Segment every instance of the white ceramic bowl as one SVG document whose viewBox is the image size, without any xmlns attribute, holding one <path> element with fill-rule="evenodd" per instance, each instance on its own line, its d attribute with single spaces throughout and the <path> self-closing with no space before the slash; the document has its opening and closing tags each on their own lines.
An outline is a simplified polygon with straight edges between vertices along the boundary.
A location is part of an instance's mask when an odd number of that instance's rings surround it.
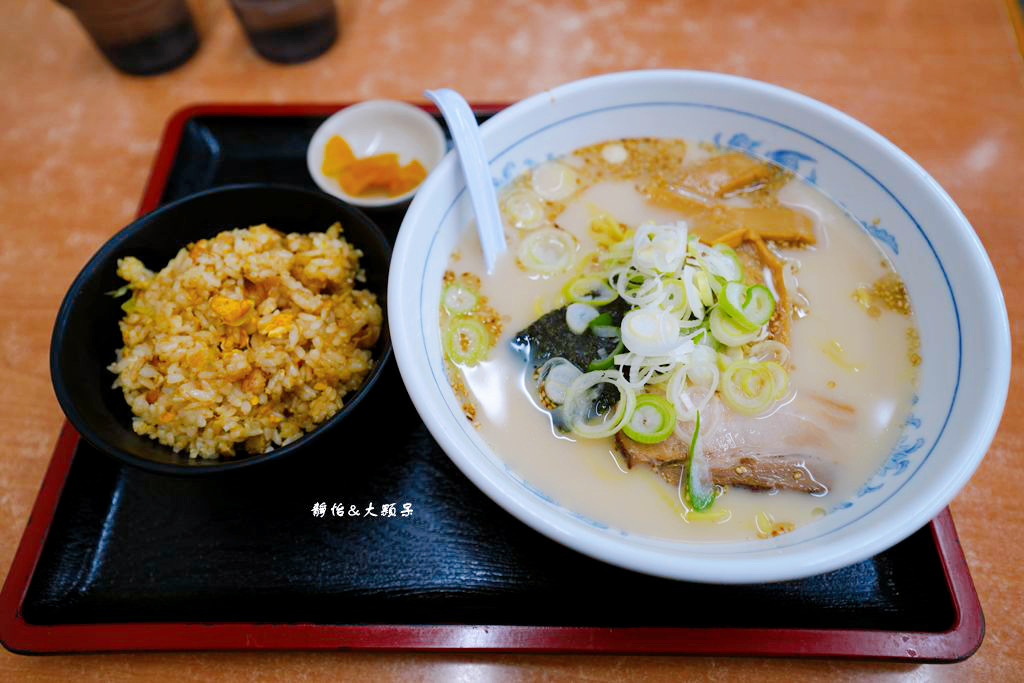
<svg viewBox="0 0 1024 683">
<path fill-rule="evenodd" d="M 333 135 L 343 136 L 357 158 L 384 153 L 398 153 L 400 165 L 419 160 L 428 173 L 439 163 L 446 151 L 444 131 L 435 119 L 419 107 L 396 100 L 370 100 L 346 107 L 325 120 L 314 134 L 307 149 L 307 166 L 309 173 L 320 189 L 353 205 L 368 208 L 393 206 L 408 201 L 422 185 L 395 197 L 378 196 L 358 197 L 346 194 L 336 180 L 323 174 L 322 168 L 326 144 Z"/>
<path fill-rule="evenodd" d="M 816 574 L 861 561 L 897 543 L 936 516 L 968 481 L 992 441 L 1005 403 L 1011 360 L 1008 321 L 999 282 L 975 233 L 953 201 L 920 166 L 884 138 L 841 112 L 799 94 L 755 81 L 709 73 L 677 71 L 648 71 L 605 75 L 571 83 L 519 102 L 483 124 L 482 132 L 495 183 L 501 184 L 535 163 L 605 139 L 642 136 L 690 137 L 735 147 L 772 160 L 813 181 L 861 222 L 896 266 L 910 291 L 920 326 L 923 360 L 917 401 L 898 447 L 862 489 L 819 521 L 770 540 L 693 544 L 645 537 L 592 523 L 539 493 L 501 460 L 468 423 L 445 377 L 438 320 L 441 279 L 453 246 L 473 215 L 457 161 L 450 153 L 421 188 L 402 223 L 390 269 L 388 308 L 395 354 L 409 393 L 431 433 L 464 474 L 506 510 L 545 535 L 590 556 L 645 573 L 694 581 L 735 583 L 775 581 Z"/>
</svg>

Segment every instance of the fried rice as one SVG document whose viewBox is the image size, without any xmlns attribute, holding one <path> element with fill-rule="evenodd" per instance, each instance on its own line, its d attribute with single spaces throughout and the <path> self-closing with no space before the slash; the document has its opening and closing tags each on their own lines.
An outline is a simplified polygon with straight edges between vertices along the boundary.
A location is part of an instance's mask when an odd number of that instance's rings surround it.
<svg viewBox="0 0 1024 683">
<path fill-rule="evenodd" d="M 193 458 L 231 457 L 240 446 L 250 453 L 262 453 L 295 440 L 335 414 L 342 407 L 344 395 L 360 387 L 373 366 L 372 351 L 382 328 L 382 312 L 373 292 L 355 287 L 366 280 L 358 262 L 362 254 L 341 237 L 341 226 L 336 223 L 325 232 L 285 235 L 265 225 L 227 231 L 186 246 L 158 273 L 151 272 L 134 256 L 119 260 L 117 274 L 127 281 L 133 296 L 121 306 L 127 313 L 119 323 L 124 345 L 108 369 L 117 374 L 114 386 L 121 388 L 134 416 L 133 429 Z"/>
</svg>

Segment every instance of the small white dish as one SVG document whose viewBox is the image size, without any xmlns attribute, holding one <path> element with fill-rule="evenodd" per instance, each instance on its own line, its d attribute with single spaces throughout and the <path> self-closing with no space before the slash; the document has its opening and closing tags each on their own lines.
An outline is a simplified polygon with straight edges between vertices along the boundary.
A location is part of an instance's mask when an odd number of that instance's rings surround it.
<svg viewBox="0 0 1024 683">
<path fill-rule="evenodd" d="M 394 100 L 370 100 L 344 108 L 325 120 L 314 134 L 307 149 L 307 167 L 311 176 L 321 190 L 359 207 L 376 208 L 398 205 L 410 199 L 422 184 L 403 194 L 392 197 L 383 196 L 357 197 L 345 193 L 335 179 L 324 175 L 322 167 L 327 142 L 335 135 L 343 136 L 357 158 L 386 153 L 398 153 L 400 165 L 417 159 L 429 173 L 445 155 L 447 147 L 443 129 L 433 117 L 417 106 Z"/>
</svg>

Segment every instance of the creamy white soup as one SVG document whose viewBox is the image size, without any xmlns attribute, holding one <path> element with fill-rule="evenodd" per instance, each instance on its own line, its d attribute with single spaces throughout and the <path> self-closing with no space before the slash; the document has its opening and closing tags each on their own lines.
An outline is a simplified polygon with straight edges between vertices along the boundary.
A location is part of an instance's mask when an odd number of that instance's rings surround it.
<svg viewBox="0 0 1024 683">
<path fill-rule="evenodd" d="M 768 538 L 807 524 L 855 494 L 895 446 L 910 408 L 919 361 L 916 329 L 906 292 L 888 260 L 862 228 L 824 194 L 780 168 L 740 153 L 682 140 L 641 139 L 611 141 L 588 147 L 526 172 L 500 191 L 509 250 L 488 277 L 474 230 L 469 230 L 452 255 L 442 298 L 441 330 L 451 383 L 482 438 L 528 483 L 565 507 L 599 523 L 652 537 L 706 541 Z"/>
</svg>

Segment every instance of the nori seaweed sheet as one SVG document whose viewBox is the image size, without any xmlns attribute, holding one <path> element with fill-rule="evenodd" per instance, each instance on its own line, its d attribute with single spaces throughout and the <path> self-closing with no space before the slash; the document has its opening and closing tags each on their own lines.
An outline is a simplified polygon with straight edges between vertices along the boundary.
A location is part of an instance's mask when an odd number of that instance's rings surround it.
<svg viewBox="0 0 1024 683">
<path fill-rule="evenodd" d="M 561 307 L 545 314 L 530 325 L 516 334 L 511 343 L 511 347 L 537 368 L 552 357 L 563 357 L 585 372 L 590 362 L 607 355 L 614 347 L 614 342 L 606 338 L 596 336 L 588 330 L 581 334 L 574 333 L 568 326 L 566 320 L 566 307 Z M 611 315 L 613 325 L 620 326 L 623 317 L 630 308 L 629 304 L 619 298 L 612 302 L 596 308 L 602 313 L 606 312 Z"/>
<path fill-rule="evenodd" d="M 510 344 L 534 369 L 554 357 L 563 357 L 585 373 L 591 361 L 604 357 L 614 349 L 616 341 L 596 336 L 588 330 L 581 334 L 573 333 L 566 321 L 566 307 L 562 307 L 545 314 L 515 336 Z M 602 384 L 591 408 L 591 417 L 609 410 L 620 400 L 618 389 L 608 384 Z M 596 307 L 602 313 L 609 312 L 614 326 L 621 326 L 622 318 L 632 307 L 620 298 L 608 304 Z"/>
</svg>

